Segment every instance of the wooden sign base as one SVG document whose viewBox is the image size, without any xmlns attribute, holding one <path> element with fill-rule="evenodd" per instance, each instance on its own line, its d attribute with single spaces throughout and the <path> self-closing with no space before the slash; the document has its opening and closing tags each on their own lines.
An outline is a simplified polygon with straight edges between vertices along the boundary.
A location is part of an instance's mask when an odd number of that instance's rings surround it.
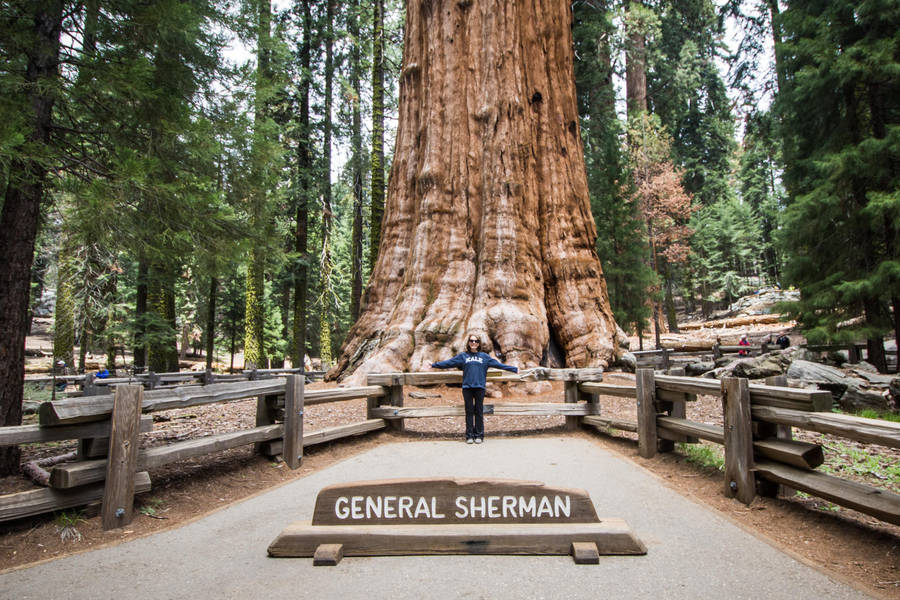
<svg viewBox="0 0 900 600">
<path fill-rule="evenodd" d="M 449 554 L 562 555 L 572 554 L 577 563 L 591 564 L 590 555 L 646 555 L 646 549 L 622 519 L 606 519 L 598 523 L 494 524 L 402 525 L 354 525 L 314 526 L 307 522 L 297 522 L 287 527 L 268 547 L 268 555 L 274 557 L 316 557 L 315 564 L 337 564 L 342 556 L 434 555 Z M 338 557 L 328 562 L 327 556 Z"/>
<path fill-rule="evenodd" d="M 622 519 L 598 519 L 586 491 L 561 488 L 548 488 L 539 483 L 503 480 L 423 479 L 362 482 L 325 488 L 320 492 L 313 521 L 295 522 L 282 531 L 267 549 L 271 557 L 314 557 L 314 565 L 336 565 L 346 556 L 475 554 L 538 555 L 572 555 L 577 564 L 598 564 L 600 555 L 643 555 L 648 551 Z M 421 521 L 404 517 L 404 510 L 386 512 L 393 505 L 406 508 L 406 517 L 414 515 L 413 506 L 419 506 Z"/>
</svg>

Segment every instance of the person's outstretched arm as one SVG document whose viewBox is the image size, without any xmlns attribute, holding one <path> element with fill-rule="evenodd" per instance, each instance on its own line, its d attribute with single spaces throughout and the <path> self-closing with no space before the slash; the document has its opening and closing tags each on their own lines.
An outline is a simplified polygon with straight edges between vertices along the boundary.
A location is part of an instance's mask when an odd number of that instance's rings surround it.
<svg viewBox="0 0 900 600">
<path fill-rule="evenodd" d="M 504 364 L 500 362 L 492 357 L 488 356 L 488 360 L 486 362 L 488 367 L 492 367 L 501 369 L 515 373 L 518 373 L 518 368 L 514 366 Z"/>
<path fill-rule="evenodd" d="M 458 355 L 450 359 L 442 361 L 435 362 L 430 365 L 433 368 L 443 369 L 456 368 L 460 368 L 464 366 L 465 362 L 462 354 L 458 354 Z"/>
</svg>

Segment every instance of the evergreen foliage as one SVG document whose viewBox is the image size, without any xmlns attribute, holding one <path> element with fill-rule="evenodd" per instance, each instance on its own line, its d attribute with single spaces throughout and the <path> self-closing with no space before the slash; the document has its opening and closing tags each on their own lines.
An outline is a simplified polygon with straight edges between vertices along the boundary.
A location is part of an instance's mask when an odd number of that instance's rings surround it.
<svg viewBox="0 0 900 600">
<path fill-rule="evenodd" d="M 602 262 L 611 304 L 617 321 L 623 327 L 640 331 L 646 329 L 649 310 L 643 299 L 646 291 L 654 284 L 655 276 L 647 264 L 648 249 L 637 207 L 629 198 L 626 167 L 621 145 L 623 130 L 616 116 L 612 58 L 615 32 L 611 2 L 577 3 L 574 7 L 575 24 L 573 33 L 576 53 L 575 73 L 585 157 L 592 211 L 598 229 L 597 250 Z"/>
<path fill-rule="evenodd" d="M 900 292 L 900 255 L 898 233 L 900 229 L 900 70 L 900 3 L 890 0 L 825 2 L 796 0 L 782 13 L 784 85 L 777 104 L 782 121 L 785 158 L 785 184 L 788 194 L 788 207 L 782 240 L 792 259 L 787 262 L 786 280 L 800 288 L 803 297 L 796 311 L 810 340 L 844 340 L 862 335 L 869 342 L 870 360 L 883 369 L 882 336 L 893 329 L 896 335 Z M 841 326 L 858 315 L 864 316 L 859 324 L 848 327 Z"/>
</svg>

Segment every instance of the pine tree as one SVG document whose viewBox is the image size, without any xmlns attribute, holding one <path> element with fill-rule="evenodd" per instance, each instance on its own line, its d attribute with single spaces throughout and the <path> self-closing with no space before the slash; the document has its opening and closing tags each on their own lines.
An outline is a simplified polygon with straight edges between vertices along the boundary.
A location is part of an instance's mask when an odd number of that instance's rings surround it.
<svg viewBox="0 0 900 600">
<path fill-rule="evenodd" d="M 268 155 L 265 149 L 267 135 L 270 131 L 267 106 L 272 92 L 271 55 L 272 46 L 271 31 L 271 0 L 257 0 L 257 68 L 255 80 L 254 111 L 254 133 L 251 162 L 249 215 L 251 229 L 265 239 L 269 225 L 267 185 Z M 265 367 L 266 362 L 264 331 L 266 319 L 265 312 L 265 271 L 266 255 L 264 245 L 256 242 L 251 248 L 247 270 L 244 353 L 245 368 Z"/>
<path fill-rule="evenodd" d="M 359 315 L 363 284 L 363 163 L 361 101 L 361 63 L 360 48 L 361 44 L 359 23 L 361 19 L 359 0 L 353 0 L 348 18 L 350 49 L 350 91 L 352 107 L 351 144 L 351 173 L 353 188 L 353 213 L 351 259 L 351 275 L 352 279 L 350 309 L 351 322 L 355 322 Z"/>
<path fill-rule="evenodd" d="M 585 149 L 585 160 L 591 197 L 591 208 L 598 231 L 596 246 L 603 266 L 611 304 L 617 323 L 640 332 L 646 329 L 650 310 L 644 300 L 647 290 L 655 284 L 655 275 L 645 262 L 649 252 L 643 227 L 637 207 L 628 194 L 626 164 L 620 144 L 622 129 L 615 111 L 615 91 L 613 87 L 612 43 L 615 33 L 612 2 L 579 2 L 573 7 L 575 23 L 573 31 L 576 58 L 575 72 L 582 137 Z"/>
<path fill-rule="evenodd" d="M 331 301 L 333 296 L 332 285 L 332 272 L 333 268 L 331 243 L 333 214 L 332 208 L 331 160 L 332 144 L 332 101 L 334 73 L 333 38 L 334 0 L 326 0 L 325 43 L 325 99 L 323 163 L 322 224 L 321 232 L 322 240 L 320 263 L 320 356 L 324 365 L 330 365 L 332 361 L 331 335 L 332 323 Z"/>
<path fill-rule="evenodd" d="M 380 246 L 381 230 L 385 199 L 385 163 L 384 140 L 385 96 L 385 0 L 373 0 L 372 72 L 372 119 L 370 217 L 370 234 L 367 272 L 371 273 L 376 261 Z"/>
<path fill-rule="evenodd" d="M 862 335 L 867 341 L 869 360 L 883 371 L 885 364 L 882 336 L 893 328 L 896 336 L 900 331 L 900 238 L 900 195 L 900 79 L 896 76 L 900 55 L 900 4 L 895 2 L 838 0 L 831 2 L 796 0 L 781 14 L 784 40 L 780 48 L 785 80 L 777 104 L 782 120 L 786 169 L 785 180 L 789 200 L 782 239 L 791 256 L 787 261 L 787 280 L 801 289 L 802 299 L 796 311 L 810 340 L 833 339 L 842 341 Z M 844 327 L 844 321 L 862 315 L 862 324 Z"/>
<path fill-rule="evenodd" d="M 4 199 L 0 213 L 0 263 L 0 426 L 21 425 L 22 413 L 25 335 L 29 327 L 27 322 L 31 268 L 42 203 L 46 203 L 45 188 L 47 174 L 57 149 L 51 143 L 53 112 L 59 76 L 60 50 L 64 3 L 60 0 L 32 0 L 15 4 L 10 18 L 3 21 L 14 24 L 0 32 L 0 50 L 4 59 L 2 72 L 5 90 L 20 90 L 15 94 L 3 92 L 4 105 L 3 126 L 2 163 L 7 164 Z M 2 447 L 0 451 L 0 477 L 18 471 L 20 453 L 18 447 Z M 7 129 L 10 123 L 17 129 Z"/>
</svg>

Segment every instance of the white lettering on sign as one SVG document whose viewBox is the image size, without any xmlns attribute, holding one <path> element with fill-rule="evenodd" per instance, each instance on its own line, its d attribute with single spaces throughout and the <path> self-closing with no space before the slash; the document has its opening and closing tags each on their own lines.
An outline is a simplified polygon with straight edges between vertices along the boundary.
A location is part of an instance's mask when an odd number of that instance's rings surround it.
<svg viewBox="0 0 900 600">
<path fill-rule="evenodd" d="M 349 497 L 341 496 L 336 499 L 334 505 L 335 516 L 340 519 L 367 520 L 378 518 L 395 519 L 407 518 L 412 519 L 442 519 L 447 516 L 439 512 L 437 508 L 437 498 L 433 496 L 428 498 L 424 497 L 414 498 L 410 496 L 357 496 Z"/>
<path fill-rule="evenodd" d="M 524 496 L 504 495 L 500 496 L 456 496 L 454 503 L 455 510 L 454 516 L 459 519 L 533 518 L 558 518 L 571 516 L 571 499 L 569 495 L 541 496 Z M 438 508 L 438 499 L 434 496 L 354 496 L 350 497 L 340 496 L 334 502 L 334 513 L 337 518 L 343 520 L 399 519 L 422 520 L 447 518 Z"/>
<path fill-rule="evenodd" d="M 457 519 L 506 518 L 543 517 L 559 518 L 571 516 L 571 499 L 568 495 L 564 496 L 554 496 L 552 500 L 549 496 L 534 497 L 512 496 L 497 496 L 480 497 L 472 496 L 457 496 L 455 502 L 456 511 L 454 515 Z"/>
</svg>

